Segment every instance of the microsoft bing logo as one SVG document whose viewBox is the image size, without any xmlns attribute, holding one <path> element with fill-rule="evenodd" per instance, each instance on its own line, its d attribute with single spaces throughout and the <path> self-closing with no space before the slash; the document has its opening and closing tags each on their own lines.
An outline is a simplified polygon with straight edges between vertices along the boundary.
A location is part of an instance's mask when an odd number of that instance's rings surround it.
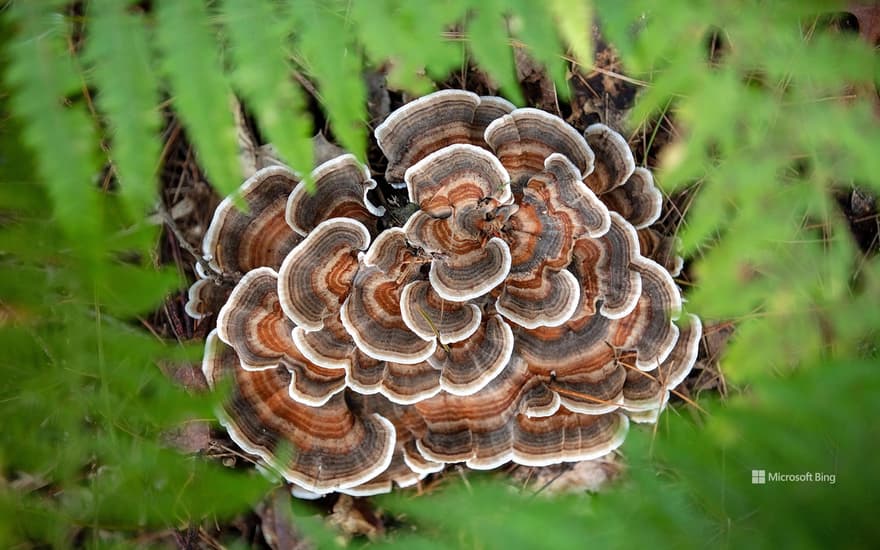
<svg viewBox="0 0 880 550">
<path fill-rule="evenodd" d="M 831 485 L 835 485 L 837 476 L 835 473 L 819 472 L 820 471 L 792 473 L 773 471 L 768 472 L 762 469 L 758 470 L 751 470 L 751 483 L 757 485 L 763 485 L 769 483 L 788 483 L 795 482 L 826 483 Z"/>
</svg>

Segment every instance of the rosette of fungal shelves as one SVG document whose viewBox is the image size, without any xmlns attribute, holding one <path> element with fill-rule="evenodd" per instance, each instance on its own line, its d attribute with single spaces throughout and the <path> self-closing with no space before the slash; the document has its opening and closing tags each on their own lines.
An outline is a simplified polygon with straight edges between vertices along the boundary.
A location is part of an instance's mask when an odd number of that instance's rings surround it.
<svg viewBox="0 0 880 550">
<path fill-rule="evenodd" d="M 369 200 L 377 183 L 355 157 L 345 153 L 320 163 L 311 174 L 318 192 L 310 195 L 295 173 L 280 165 L 260 169 L 238 190 L 246 211 L 227 198 L 218 206 L 202 245 L 211 270 L 240 276 L 231 292 L 206 274 L 191 287 L 186 311 L 196 318 L 216 318 L 216 329 L 208 336 L 202 368 L 211 387 L 226 379 L 231 389 L 220 416 L 233 441 L 280 472 L 300 494 L 372 494 L 410 485 L 454 462 L 485 470 L 510 462 L 536 466 L 597 458 L 620 446 L 631 421 L 655 423 L 673 389 L 687 376 L 695 361 L 702 327 L 696 316 L 678 320 L 682 295 L 673 280 L 682 261 L 670 254 L 670 240 L 648 228 L 660 215 L 661 197 L 648 170 L 636 166 L 626 140 L 605 125 L 594 124 L 582 134 L 552 114 L 459 90 L 445 90 L 412 101 L 391 114 L 374 132 L 387 161 L 386 183 L 405 192 L 416 209 L 401 227 L 392 225 L 384 209 Z"/>
</svg>

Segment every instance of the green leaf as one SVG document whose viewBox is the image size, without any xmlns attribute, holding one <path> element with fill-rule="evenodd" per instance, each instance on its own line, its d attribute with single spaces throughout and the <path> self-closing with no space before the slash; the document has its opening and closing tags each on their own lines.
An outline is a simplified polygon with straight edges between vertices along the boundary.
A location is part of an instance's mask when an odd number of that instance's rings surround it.
<svg viewBox="0 0 880 550">
<path fill-rule="evenodd" d="M 512 4 L 512 19 L 510 23 L 512 34 L 516 36 L 523 42 L 523 46 L 534 59 L 543 64 L 551 76 L 556 87 L 557 93 L 561 99 L 567 100 L 569 95 L 566 70 L 567 65 L 563 57 L 564 51 L 551 17 L 549 7 L 544 3 L 527 0 L 515 0 Z"/>
<path fill-rule="evenodd" d="M 334 3 L 325 4 L 314 0 L 294 1 L 290 4 L 298 30 L 299 46 L 308 70 L 317 82 L 322 104 L 329 117 L 335 137 L 350 151 L 363 161 L 366 149 L 366 128 L 365 85 L 361 77 L 362 65 L 359 51 L 351 39 L 351 26 L 345 15 L 334 9 Z"/>
<path fill-rule="evenodd" d="M 158 107 L 158 83 L 151 64 L 148 35 L 142 18 L 128 12 L 124 3 L 117 0 L 97 0 L 90 4 L 89 34 L 86 56 L 91 65 L 94 85 L 98 88 L 97 103 L 109 120 L 112 136 L 112 156 L 120 183 L 120 191 L 130 215 L 134 219 L 149 209 L 156 200 L 156 171 L 158 167 L 160 147 L 158 140 L 159 120 Z"/>
<path fill-rule="evenodd" d="M 556 22 L 561 34 L 570 46 L 576 60 L 581 64 L 588 67 L 592 65 L 593 56 L 592 31 L 592 8 L 589 3 L 581 0 L 550 0 L 549 5 L 556 17 Z"/>
<path fill-rule="evenodd" d="M 174 270 L 170 269 L 155 271 L 140 266 L 117 263 L 108 263 L 104 268 L 95 282 L 100 303 L 104 304 L 114 315 L 124 318 L 148 312 L 158 307 L 162 300 L 166 296 L 173 290 L 180 287 L 180 280 L 178 275 Z"/>
<path fill-rule="evenodd" d="M 505 21 L 502 17 L 501 7 L 495 0 L 487 0 L 480 5 L 467 27 L 470 46 L 477 61 L 481 66 L 490 68 L 490 74 L 500 82 L 502 91 L 517 104 L 523 104 L 523 98 L 517 81 L 513 55 L 510 45 Z"/>
<path fill-rule="evenodd" d="M 173 94 L 175 107 L 194 142 L 209 179 L 224 194 L 232 194 L 238 187 L 242 180 L 237 158 L 237 148 L 235 124 L 230 104 L 232 96 L 218 58 L 218 45 L 209 21 L 206 6 L 199 0 L 164 0 L 159 3 L 157 11 L 157 37 L 162 55 L 162 64 Z"/>
<path fill-rule="evenodd" d="M 59 2 L 17 2 L 6 9 L 19 30 L 10 48 L 11 62 L 6 75 L 7 81 L 16 91 L 11 100 L 13 112 L 25 123 L 24 137 L 33 152 L 38 155 L 38 170 L 46 186 L 59 222 L 75 243 L 85 249 L 96 242 L 99 226 L 97 192 L 95 181 L 98 169 L 94 126 L 81 105 L 64 106 L 62 100 L 69 95 L 81 93 L 81 82 L 72 59 L 66 55 L 65 29 L 63 21 L 52 9 Z"/>
<path fill-rule="evenodd" d="M 435 87 L 425 76 L 440 80 L 445 79 L 451 71 L 462 67 L 465 63 L 464 46 L 444 37 L 444 32 L 465 16 L 471 2 L 467 0 L 448 0 L 441 2 L 424 2 L 417 0 L 353 0 L 350 15 L 357 24 L 355 30 L 368 58 L 377 66 L 387 65 L 389 86 L 400 88 L 414 94 L 429 93 Z"/>
<path fill-rule="evenodd" d="M 245 99 L 253 108 L 270 141 L 277 147 L 282 158 L 301 174 L 309 174 L 312 168 L 313 156 L 311 137 L 313 131 L 311 118 L 306 109 L 301 89 L 291 81 L 291 68 L 286 58 L 288 31 L 285 24 L 286 19 L 280 17 L 277 9 L 270 0 L 227 0 L 223 2 L 225 23 L 230 32 L 232 57 L 235 63 L 233 76 L 236 87 L 240 89 Z M 314 186 L 310 179 L 306 184 Z"/>
</svg>

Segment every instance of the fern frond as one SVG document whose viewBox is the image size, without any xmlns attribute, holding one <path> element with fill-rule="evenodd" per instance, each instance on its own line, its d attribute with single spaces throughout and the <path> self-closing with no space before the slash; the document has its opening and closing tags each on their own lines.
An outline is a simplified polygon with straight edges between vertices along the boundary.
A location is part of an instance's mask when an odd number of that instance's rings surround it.
<svg viewBox="0 0 880 550">
<path fill-rule="evenodd" d="M 432 83 L 425 78 L 425 74 L 436 80 L 444 80 L 451 71 L 461 66 L 464 60 L 462 47 L 446 38 L 443 33 L 465 16 L 473 0 L 456 0 L 445 2 L 423 2 L 411 0 L 357 0 L 352 3 L 351 15 L 357 23 L 358 37 L 369 59 L 377 65 L 390 60 L 389 84 L 416 94 L 426 93 L 432 89 Z"/>
<path fill-rule="evenodd" d="M 590 3 L 579 0 L 550 0 L 549 7 L 555 15 L 557 26 L 561 35 L 566 41 L 575 57 L 582 65 L 591 66 L 593 58 L 592 29 L 592 7 Z"/>
<path fill-rule="evenodd" d="M 569 90 L 566 78 L 566 65 L 562 56 L 564 50 L 552 21 L 548 8 L 545 4 L 528 0 L 512 0 L 511 5 L 511 33 L 520 40 L 532 58 L 545 66 L 556 87 L 557 95 L 563 100 L 568 98 Z"/>
<path fill-rule="evenodd" d="M 237 160 L 237 145 L 234 118 L 229 106 L 231 93 L 218 57 L 218 45 L 204 3 L 199 0 L 165 0 L 160 2 L 157 11 L 158 32 L 157 36 L 162 55 L 164 72 L 169 81 L 176 109 L 191 137 L 212 183 L 224 194 L 231 194 L 241 183 L 241 175 Z"/>
<path fill-rule="evenodd" d="M 85 248 L 96 242 L 100 225 L 95 177 L 98 171 L 97 141 L 94 126 L 82 105 L 63 106 L 62 99 L 81 93 L 81 80 L 66 47 L 64 20 L 53 10 L 60 2 L 16 2 L 9 7 L 9 13 L 19 29 L 18 36 L 10 46 L 11 63 L 7 73 L 8 81 L 16 91 L 12 98 L 12 110 L 25 122 L 24 135 L 28 144 L 38 157 L 38 168 L 47 188 L 59 223 L 76 244 Z"/>
<path fill-rule="evenodd" d="M 353 32 L 351 24 L 345 12 L 340 10 L 341 4 L 334 2 L 320 2 L 316 0 L 293 0 L 289 4 L 297 35 L 297 44 L 302 55 L 307 69 L 317 82 L 322 105 L 329 118 L 335 136 L 343 146 L 363 161 L 367 147 L 366 124 L 366 87 L 361 77 L 362 65 L 360 52 L 352 38 Z"/>
<path fill-rule="evenodd" d="M 474 15 L 467 27 L 470 48 L 476 60 L 480 66 L 485 67 L 490 71 L 490 75 L 497 79 L 505 95 L 518 105 L 523 105 L 523 98 L 517 80 L 512 49 L 511 49 L 505 21 L 502 17 L 502 5 L 496 0 L 486 0 L 477 7 Z"/>
<path fill-rule="evenodd" d="M 160 120 L 157 109 L 158 99 L 158 83 L 151 64 L 148 37 L 142 18 L 129 13 L 122 2 L 114 0 L 97 0 L 90 4 L 89 31 L 86 56 L 92 68 L 93 81 L 99 91 L 96 99 L 99 107 L 109 120 L 112 133 L 112 156 L 120 185 L 120 193 L 132 219 L 138 217 L 156 200 L 156 172 L 160 150 L 158 135 Z"/>
<path fill-rule="evenodd" d="M 312 167 L 313 152 L 311 143 L 312 125 L 311 119 L 306 111 L 301 89 L 292 82 L 289 75 L 291 69 L 285 57 L 285 43 L 289 34 L 284 19 L 270 0 L 225 0 L 222 5 L 225 25 L 230 35 L 232 56 L 235 66 L 232 74 L 235 85 L 255 111 L 259 122 L 264 128 L 269 139 L 278 149 L 282 158 L 302 174 L 309 174 Z"/>
<path fill-rule="evenodd" d="M 356 44 L 352 39 L 352 24 L 334 2 L 325 3 L 314 0 L 295 0 L 289 3 L 296 26 L 299 46 L 308 70 L 317 82 L 322 104 L 329 117 L 335 136 L 345 148 L 364 161 L 366 146 L 366 88 L 361 76 L 362 66 L 361 56 Z"/>
</svg>

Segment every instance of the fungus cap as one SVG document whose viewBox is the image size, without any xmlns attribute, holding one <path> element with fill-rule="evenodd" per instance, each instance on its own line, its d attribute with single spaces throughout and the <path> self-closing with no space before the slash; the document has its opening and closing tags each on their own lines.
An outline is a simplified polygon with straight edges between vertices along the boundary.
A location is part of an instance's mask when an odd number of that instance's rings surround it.
<svg viewBox="0 0 880 550">
<path fill-rule="evenodd" d="M 662 198 L 648 170 L 638 167 L 624 138 L 606 125 L 594 124 L 581 133 L 550 113 L 459 90 L 445 90 L 410 102 L 388 116 L 374 133 L 388 163 L 384 181 L 411 202 L 409 219 L 399 220 L 367 197 L 378 184 L 354 156 L 342 153 L 325 159 L 311 174 L 318 192 L 310 195 L 292 171 L 279 165 L 258 171 L 238 192 L 249 211 L 240 212 L 231 198 L 220 203 L 203 244 L 210 268 L 238 279 L 234 288 L 214 284 L 203 268 L 190 293 L 186 311 L 203 322 L 218 321 L 206 344 L 204 371 L 211 385 L 228 378 L 232 390 L 220 418 L 237 444 L 280 470 L 300 494 L 320 495 L 334 490 L 360 496 L 408 486 L 456 461 L 477 469 L 495 468 L 509 461 L 534 466 L 595 458 L 620 446 L 630 422 L 655 422 L 674 388 L 684 380 L 695 361 L 701 335 L 700 321 L 688 315 L 679 326 L 682 297 L 673 277 L 681 267 L 674 240 L 649 227 L 659 217 Z"/>
</svg>

